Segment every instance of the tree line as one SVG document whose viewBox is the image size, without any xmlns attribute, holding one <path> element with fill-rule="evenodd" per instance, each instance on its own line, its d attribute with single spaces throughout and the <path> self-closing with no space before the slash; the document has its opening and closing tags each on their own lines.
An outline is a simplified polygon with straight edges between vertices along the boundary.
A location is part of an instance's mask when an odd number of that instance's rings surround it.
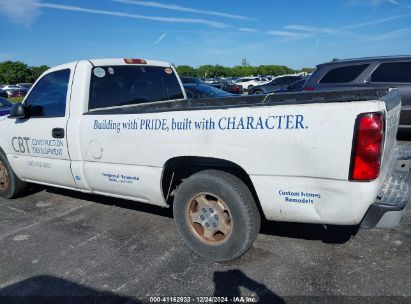
<svg viewBox="0 0 411 304">
<path fill-rule="evenodd" d="M 242 77 L 256 75 L 271 75 L 275 76 L 287 74 L 292 74 L 302 72 L 311 72 L 314 70 L 310 68 L 304 68 L 300 70 L 295 70 L 290 68 L 286 66 L 276 65 L 261 65 L 259 66 L 243 65 L 231 67 L 228 67 L 220 65 L 202 65 L 197 68 L 192 67 L 187 65 L 181 65 L 176 67 L 177 71 L 180 76 L 191 77 L 209 78 L 216 77 Z"/>
<path fill-rule="evenodd" d="M 45 71 L 50 68 L 46 65 L 38 66 L 29 66 L 23 62 L 17 61 L 4 61 L 0 63 L 0 84 L 5 84 L 28 83 L 32 83 Z"/>
<path fill-rule="evenodd" d="M 253 66 L 249 65 L 247 61 L 243 59 L 242 65 L 232 67 L 228 67 L 220 65 L 202 65 L 196 68 L 186 65 L 181 65 L 176 67 L 177 71 L 180 76 L 191 77 L 211 78 L 214 77 L 242 77 L 254 75 L 271 75 L 275 76 L 279 75 L 290 74 L 301 72 L 310 72 L 314 69 L 308 68 L 304 68 L 300 70 L 295 70 L 286 66 L 276 65 L 265 65 Z M 3 84 L 28 83 L 32 83 L 45 71 L 49 68 L 47 65 L 35 66 L 31 66 L 19 61 L 4 61 L 0 63 L 0 83 Z"/>
</svg>

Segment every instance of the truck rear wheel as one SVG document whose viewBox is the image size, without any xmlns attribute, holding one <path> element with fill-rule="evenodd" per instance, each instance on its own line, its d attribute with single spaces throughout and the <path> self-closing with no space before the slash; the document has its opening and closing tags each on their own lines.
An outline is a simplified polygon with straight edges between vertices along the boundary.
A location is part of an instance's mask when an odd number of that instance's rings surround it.
<svg viewBox="0 0 411 304">
<path fill-rule="evenodd" d="M 0 151 L 0 197 L 5 198 L 13 198 L 24 190 L 26 183 L 22 181 L 16 176 L 9 163 L 6 156 Z"/>
<path fill-rule="evenodd" d="M 191 249 L 202 256 L 215 261 L 226 261 L 235 259 L 241 256 L 251 247 L 258 235 L 260 224 L 260 215 L 250 190 L 240 179 L 226 172 L 213 170 L 205 170 L 191 176 L 180 185 L 177 191 L 173 208 L 175 221 L 179 231 Z"/>
</svg>

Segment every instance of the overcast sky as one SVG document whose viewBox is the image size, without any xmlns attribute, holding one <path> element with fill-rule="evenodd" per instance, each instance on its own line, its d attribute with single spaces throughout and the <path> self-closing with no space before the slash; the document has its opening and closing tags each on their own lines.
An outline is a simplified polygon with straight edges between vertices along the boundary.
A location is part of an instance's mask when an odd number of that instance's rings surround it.
<svg viewBox="0 0 411 304">
<path fill-rule="evenodd" d="M 80 59 L 115 57 L 128 57 L 164 60 L 180 65 L 185 64 L 196 66 L 203 64 L 239 65 L 244 57 L 253 65 L 268 64 L 282 64 L 295 68 L 312 67 L 319 63 L 333 59 L 381 55 L 411 54 L 411 0 L 375 0 L 307 1 L 303 0 L 274 1 L 270 0 L 258 1 L 206 0 L 202 1 L 182 0 L 137 1 L 133 0 L 0 0 L 0 32 L 2 39 L 0 50 L 0 60 L 20 60 L 32 65 L 55 65 Z"/>
</svg>

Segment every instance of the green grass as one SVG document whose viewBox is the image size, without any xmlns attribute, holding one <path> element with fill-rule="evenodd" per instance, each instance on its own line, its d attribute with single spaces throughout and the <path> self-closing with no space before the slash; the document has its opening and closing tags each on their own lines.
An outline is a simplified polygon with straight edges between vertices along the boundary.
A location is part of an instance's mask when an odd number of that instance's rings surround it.
<svg viewBox="0 0 411 304">
<path fill-rule="evenodd" d="M 11 97 L 13 98 L 8 98 L 8 102 L 9 101 L 13 103 L 23 102 L 21 101 L 25 98 L 23 97 Z"/>
</svg>

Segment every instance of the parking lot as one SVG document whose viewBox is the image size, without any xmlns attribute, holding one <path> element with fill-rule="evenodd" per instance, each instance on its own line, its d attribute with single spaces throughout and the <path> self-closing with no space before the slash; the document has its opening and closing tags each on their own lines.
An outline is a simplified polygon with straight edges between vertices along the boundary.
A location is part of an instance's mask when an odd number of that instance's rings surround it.
<svg viewBox="0 0 411 304">
<path fill-rule="evenodd" d="M 138 303 L 137 298 L 148 300 L 147 296 L 218 296 L 255 295 L 261 302 L 306 303 L 310 298 L 314 303 L 321 299 L 315 296 L 329 296 L 332 302 L 354 296 L 370 302 L 392 303 L 407 302 L 411 294 L 411 210 L 396 230 L 358 230 L 354 227 L 326 228 L 320 225 L 264 222 L 259 236 L 252 249 L 239 259 L 232 262 L 222 263 L 210 262 L 192 253 L 178 235 L 170 210 L 123 200 L 84 194 L 53 188 L 35 187 L 25 196 L 15 200 L 0 200 L 0 299 L 16 300 L 31 296 L 59 296 L 59 303 L 64 299 L 77 303 L 81 300 L 104 296 L 114 302 Z M 332 296 L 347 296 L 338 299 Z"/>
</svg>

